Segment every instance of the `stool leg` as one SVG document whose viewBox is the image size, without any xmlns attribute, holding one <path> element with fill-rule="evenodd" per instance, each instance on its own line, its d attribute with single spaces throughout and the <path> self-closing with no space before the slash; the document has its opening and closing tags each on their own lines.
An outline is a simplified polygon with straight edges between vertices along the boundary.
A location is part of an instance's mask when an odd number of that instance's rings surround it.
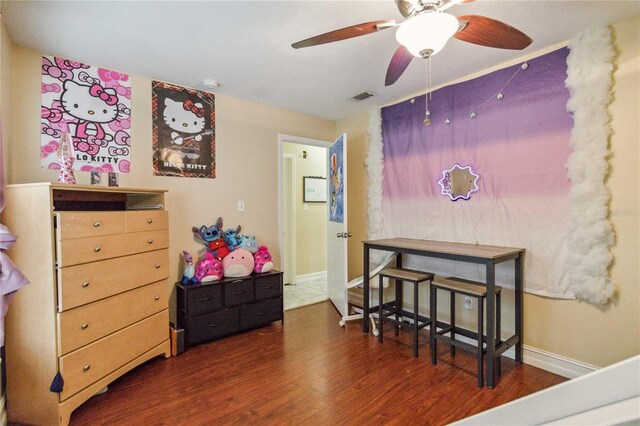
<svg viewBox="0 0 640 426">
<path fill-rule="evenodd" d="M 483 306 L 483 298 L 478 298 L 478 347 L 477 351 L 478 371 L 478 387 L 482 388 L 484 383 L 483 374 L 483 356 L 484 352 L 483 347 L 483 325 L 484 319 Z M 491 359 L 490 362 L 494 362 Z"/>
<path fill-rule="evenodd" d="M 455 339 L 455 292 L 451 291 L 450 294 L 450 321 L 451 329 L 450 336 L 452 341 L 456 340 Z M 451 344 L 450 347 L 450 354 L 452 357 L 456 355 L 455 354 L 456 349 L 455 345 Z"/>
<path fill-rule="evenodd" d="M 431 283 L 430 290 L 430 318 L 431 322 L 430 333 L 431 359 L 433 365 L 436 365 L 437 361 L 437 342 L 436 338 L 437 328 L 437 288 Z"/>
<path fill-rule="evenodd" d="M 383 342 L 383 326 L 384 322 L 383 309 L 383 295 L 384 291 L 383 282 L 383 277 L 379 275 L 379 286 L 378 290 L 379 294 L 379 305 L 378 309 L 379 313 L 379 321 L 378 340 L 379 344 Z"/>
<path fill-rule="evenodd" d="M 501 344 L 501 292 L 496 293 L 496 344 Z M 496 366 L 495 370 L 498 376 L 502 375 L 501 374 L 501 356 L 496 358 Z"/>
<path fill-rule="evenodd" d="M 400 280 L 396 280 L 395 288 L 396 288 L 395 311 L 396 311 L 395 318 L 396 321 L 394 325 L 394 332 L 397 337 L 399 335 L 400 327 L 399 323 L 400 317 L 397 312 L 402 309 L 403 301 L 402 303 L 403 287 L 403 282 Z"/>
<path fill-rule="evenodd" d="M 418 357 L 418 321 L 419 299 L 419 283 L 414 281 L 414 313 L 413 336 L 413 353 L 414 357 Z"/>
</svg>

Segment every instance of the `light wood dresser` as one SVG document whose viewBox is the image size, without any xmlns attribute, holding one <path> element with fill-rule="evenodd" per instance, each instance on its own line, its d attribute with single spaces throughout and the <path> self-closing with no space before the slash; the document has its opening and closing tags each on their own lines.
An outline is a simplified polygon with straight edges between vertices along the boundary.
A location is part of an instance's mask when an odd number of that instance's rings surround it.
<svg viewBox="0 0 640 426">
<path fill-rule="evenodd" d="M 68 424 L 72 411 L 114 380 L 138 365 L 158 355 L 170 356 L 168 302 L 169 241 L 165 191 L 142 189 L 43 183 L 8 186 L 3 221 L 19 239 L 8 254 L 32 282 L 19 291 L 10 305 L 6 321 L 6 337 L 7 409 L 10 421 L 36 425 Z M 59 372 L 65 384 L 60 392 L 51 392 L 50 385 Z"/>
</svg>

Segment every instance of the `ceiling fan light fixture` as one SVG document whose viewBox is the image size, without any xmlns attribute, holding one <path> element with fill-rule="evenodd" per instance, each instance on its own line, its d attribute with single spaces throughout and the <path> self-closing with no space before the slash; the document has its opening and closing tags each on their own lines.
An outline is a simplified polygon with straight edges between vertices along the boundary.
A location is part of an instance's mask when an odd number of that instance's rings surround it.
<svg viewBox="0 0 640 426">
<path fill-rule="evenodd" d="M 399 43 L 406 47 L 411 54 L 417 57 L 425 57 L 432 56 L 439 52 L 445 45 L 448 40 L 457 32 L 459 25 L 457 18 L 447 13 L 435 12 L 426 12 L 415 16 L 402 23 L 396 32 L 396 38 Z"/>
</svg>

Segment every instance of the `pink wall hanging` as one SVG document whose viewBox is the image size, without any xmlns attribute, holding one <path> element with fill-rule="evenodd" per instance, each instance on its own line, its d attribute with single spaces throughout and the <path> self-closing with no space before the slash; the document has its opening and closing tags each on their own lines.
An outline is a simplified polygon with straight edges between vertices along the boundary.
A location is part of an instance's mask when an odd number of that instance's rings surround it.
<svg viewBox="0 0 640 426">
<path fill-rule="evenodd" d="M 124 73 L 88 65 L 63 58 L 44 55 L 42 59 L 41 108 L 41 167 L 56 169 L 60 167 L 57 156 L 61 136 L 64 131 L 70 133 L 74 154 L 73 170 L 128 173 L 130 168 L 131 87 L 129 75 Z"/>
</svg>

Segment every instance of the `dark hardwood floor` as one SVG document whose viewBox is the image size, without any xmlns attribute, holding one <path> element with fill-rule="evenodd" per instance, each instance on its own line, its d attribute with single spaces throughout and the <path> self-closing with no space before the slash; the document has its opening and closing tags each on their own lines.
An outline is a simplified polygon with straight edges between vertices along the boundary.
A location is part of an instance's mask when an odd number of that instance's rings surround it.
<svg viewBox="0 0 640 426">
<path fill-rule="evenodd" d="M 191 348 L 177 357 L 153 359 L 112 383 L 108 391 L 89 400 L 72 414 L 71 425 L 122 424 L 212 425 L 217 424 L 292 424 L 315 425 L 402 424 L 441 425 L 463 418 L 567 380 L 529 365 L 516 365 L 511 359 L 503 359 L 501 377 L 495 389 L 476 388 L 475 356 L 460 350 L 451 359 L 446 345 L 439 345 L 439 364 L 431 366 L 427 331 L 422 329 L 419 358 L 412 357 L 410 332 L 406 331 L 395 337 L 392 328 L 385 329 L 385 342 L 380 345 L 374 337 L 361 334 L 361 321 L 349 322 L 344 329 L 338 326 L 339 314 L 328 301 L 286 312 L 284 326 L 278 322 L 266 327 Z"/>
</svg>

